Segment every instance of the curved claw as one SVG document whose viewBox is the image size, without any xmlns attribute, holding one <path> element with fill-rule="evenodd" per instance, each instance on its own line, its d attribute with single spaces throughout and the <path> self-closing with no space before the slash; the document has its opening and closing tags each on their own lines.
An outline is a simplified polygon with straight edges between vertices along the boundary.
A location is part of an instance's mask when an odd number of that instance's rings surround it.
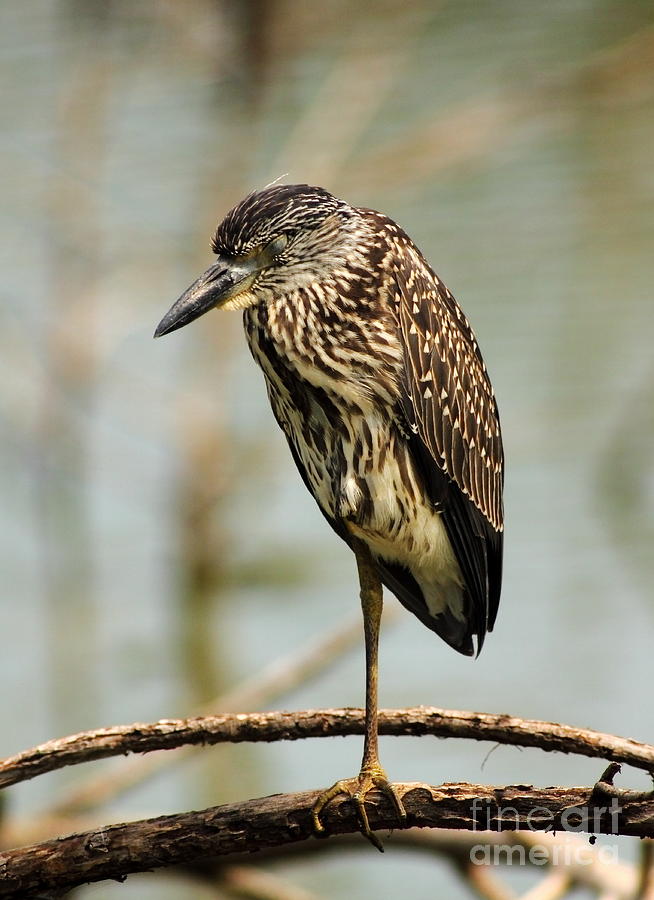
<svg viewBox="0 0 654 900">
<path fill-rule="evenodd" d="M 322 837 L 325 833 L 325 828 L 320 819 L 321 814 L 324 809 L 332 800 L 341 795 L 345 795 L 350 798 L 354 805 L 361 832 L 379 851 L 383 853 L 383 847 L 378 837 L 371 831 L 365 805 L 367 796 L 371 791 L 378 790 L 389 798 L 400 822 L 405 822 L 407 814 L 404 806 L 395 786 L 388 779 L 382 769 L 367 770 L 363 769 L 357 777 L 338 781 L 319 796 L 312 809 L 312 823 L 315 834 Z"/>
</svg>

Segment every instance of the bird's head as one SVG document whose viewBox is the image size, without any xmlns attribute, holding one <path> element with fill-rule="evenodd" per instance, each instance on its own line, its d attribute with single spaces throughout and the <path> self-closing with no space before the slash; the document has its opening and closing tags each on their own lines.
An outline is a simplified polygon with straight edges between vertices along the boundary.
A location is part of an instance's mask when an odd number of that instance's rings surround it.
<svg viewBox="0 0 654 900">
<path fill-rule="evenodd" d="M 343 267 L 354 246 L 355 210 L 323 189 L 306 185 L 275 185 L 249 195 L 228 213 L 218 227 L 211 244 L 217 259 L 179 298 L 160 322 L 155 332 L 158 337 L 180 328 L 212 309 L 243 309 L 256 303 L 268 301 L 317 281 L 322 281 Z"/>
</svg>

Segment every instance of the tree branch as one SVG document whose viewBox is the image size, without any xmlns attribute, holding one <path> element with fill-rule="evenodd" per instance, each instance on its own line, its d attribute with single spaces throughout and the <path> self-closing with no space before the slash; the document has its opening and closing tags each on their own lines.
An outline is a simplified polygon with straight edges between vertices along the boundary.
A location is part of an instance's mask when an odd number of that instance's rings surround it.
<svg viewBox="0 0 654 900">
<path fill-rule="evenodd" d="M 123 880 L 128 874 L 217 857 L 292 844 L 312 837 L 310 809 L 319 795 L 319 791 L 279 795 L 192 812 L 107 827 L 0 854 L 0 898 L 26 898 L 47 892 L 67 890 L 84 883 L 110 878 Z M 498 787 L 463 784 L 432 786 L 424 784 L 398 785 L 408 816 L 406 827 L 543 831 L 562 821 L 570 828 L 572 807 L 581 809 L 576 831 L 654 837 L 654 799 L 624 800 L 614 815 L 606 805 L 595 807 L 590 801 L 594 788 L 536 788 L 526 785 Z M 352 805 L 346 800 L 330 803 L 323 816 L 330 834 L 354 833 L 359 827 Z M 398 828 L 396 813 L 384 797 L 380 796 L 368 808 L 371 827 L 377 830 Z M 484 846 L 484 835 L 480 832 L 479 845 Z"/>
<path fill-rule="evenodd" d="M 364 732 L 364 715 L 361 709 L 334 709 L 293 712 L 276 712 L 206 716 L 183 719 L 167 719 L 152 723 L 102 728 L 51 741 L 0 762 L 0 789 L 67 766 L 112 756 L 175 748 L 183 745 L 212 744 L 227 742 L 261 742 L 359 734 Z M 379 734 L 466 738 L 587 756 L 629 764 L 652 773 L 654 769 L 654 747 L 634 740 L 570 726 L 509 716 L 423 707 L 410 709 L 380 711 Z"/>
<path fill-rule="evenodd" d="M 184 814 L 102 828 L 0 855 L 0 898 L 32 897 L 41 892 L 67 890 L 80 884 L 157 868 L 289 845 L 311 837 L 310 810 L 318 791 L 265 798 Z M 497 788 L 469 785 L 401 785 L 408 816 L 407 827 L 536 831 L 548 828 L 583 831 L 654 837 L 654 796 L 645 792 L 617 791 L 611 781 L 619 766 L 612 764 L 595 788 L 534 788 L 522 785 Z M 103 757 L 190 745 L 226 742 L 287 740 L 363 733 L 363 711 L 356 709 L 218 715 L 99 729 L 48 742 L 0 763 L 0 788 L 64 767 Z M 631 740 L 568 726 L 507 716 L 424 708 L 380 712 L 381 734 L 470 738 L 596 757 L 628 763 L 651 773 L 654 769 L 654 747 Z M 329 805 L 325 818 L 330 834 L 352 834 L 359 828 L 348 801 Z M 398 827 L 394 813 L 383 802 L 369 810 L 371 826 L 378 829 Z M 580 806 L 584 808 L 573 822 L 568 815 Z"/>
</svg>

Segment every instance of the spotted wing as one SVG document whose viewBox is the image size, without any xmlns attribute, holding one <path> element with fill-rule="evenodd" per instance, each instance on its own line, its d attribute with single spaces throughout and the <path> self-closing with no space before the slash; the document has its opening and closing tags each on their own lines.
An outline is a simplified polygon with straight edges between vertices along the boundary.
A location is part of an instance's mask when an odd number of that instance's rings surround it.
<svg viewBox="0 0 654 900">
<path fill-rule="evenodd" d="M 466 633 L 460 637 L 462 652 L 471 652 L 471 635 L 477 635 L 477 650 L 481 649 L 486 631 L 492 629 L 498 608 L 502 573 L 503 485 L 503 453 L 498 412 L 492 388 L 474 335 L 466 318 L 447 288 L 442 284 L 413 245 L 409 244 L 398 257 L 404 261 L 395 275 L 396 312 L 404 355 L 402 411 L 408 425 L 409 439 L 415 460 L 426 481 L 432 501 L 440 511 L 466 585 Z"/>
</svg>

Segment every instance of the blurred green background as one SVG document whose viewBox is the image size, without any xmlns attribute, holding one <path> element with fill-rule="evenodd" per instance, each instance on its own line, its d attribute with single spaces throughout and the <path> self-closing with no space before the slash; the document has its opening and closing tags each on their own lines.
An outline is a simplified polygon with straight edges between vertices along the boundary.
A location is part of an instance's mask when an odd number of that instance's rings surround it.
<svg viewBox="0 0 654 900">
<path fill-rule="evenodd" d="M 381 705 L 437 705 L 565 721 L 653 742 L 652 637 L 654 630 L 654 383 L 652 282 L 654 274 L 654 10 L 649 0 L 512 0 L 374 3 L 207 0 L 31 0 L 0 5 L 2 301 L 0 309 L 1 526 L 0 757 L 82 728 L 184 715 L 358 615 L 354 559 L 326 525 L 298 477 L 268 407 L 260 374 L 248 355 L 238 314 L 214 314 L 160 342 L 151 333 L 173 300 L 210 262 L 209 238 L 216 223 L 245 193 L 276 178 L 320 184 L 353 203 L 381 209 L 404 225 L 459 300 L 475 327 L 498 395 L 507 455 L 505 584 L 498 623 L 479 660 L 460 658 L 408 614 L 400 614 L 381 639 Z M 362 741 L 355 739 L 212 749 L 47 832 L 211 805 L 261 794 L 326 786 L 358 769 Z M 394 780 L 592 784 L 601 772 L 597 762 L 500 747 L 486 760 L 490 745 L 425 739 L 381 739 L 382 760 Z M 471 896 L 451 867 L 392 847 L 382 858 L 365 845 L 355 852 L 275 865 L 274 872 L 321 898 L 391 896 L 410 885 L 414 897 Z M 270 698 L 262 706 L 292 708 L 362 704 L 362 644 L 302 687 Z M 42 778 L 11 791 L 4 820 L 7 830 L 46 826 L 47 814 L 102 764 Z M 199 898 L 217 893 L 166 873 L 78 891 L 83 898 Z M 633 844 L 620 841 L 621 858 L 634 857 Z M 516 885 L 529 885 L 532 873 L 513 873 Z"/>
</svg>

